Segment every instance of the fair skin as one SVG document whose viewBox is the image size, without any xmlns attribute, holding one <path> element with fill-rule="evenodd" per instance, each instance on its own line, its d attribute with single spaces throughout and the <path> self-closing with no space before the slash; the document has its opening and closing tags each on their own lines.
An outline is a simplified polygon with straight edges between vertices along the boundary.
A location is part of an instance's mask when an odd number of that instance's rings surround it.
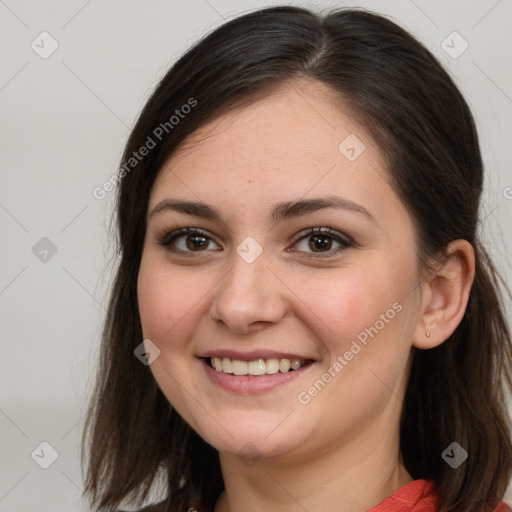
<svg viewBox="0 0 512 512">
<path fill-rule="evenodd" d="M 445 259 L 419 281 L 413 220 L 391 186 L 380 152 L 362 127 L 332 104 L 332 91 L 318 82 L 300 81 L 201 127 L 163 166 L 150 193 L 146 235 L 138 282 L 138 298 L 144 337 L 158 347 L 161 355 L 149 366 L 160 388 L 185 421 L 219 452 L 225 486 L 214 512 L 249 512 L 262 510 L 364 512 L 413 480 L 399 460 L 399 424 L 412 348 L 429 349 L 445 341 L 458 325 L 464 313 L 474 273 L 474 257 L 471 245 L 461 239 L 449 245 Z M 211 379 L 200 356 L 222 349 L 244 352 L 263 350 L 296 354 L 314 362 L 298 371 L 295 378 L 270 390 L 251 394 L 225 389 Z M 334 196 L 356 203 L 360 209 L 325 208 L 272 222 L 271 211 L 276 203 Z M 203 202 L 217 209 L 222 219 L 204 218 L 165 208 L 150 214 L 167 199 Z M 356 134 L 367 148 L 352 162 L 337 147 L 350 134 Z M 182 235 L 166 248 L 158 239 L 184 226 L 202 229 L 208 237 Z M 315 235 L 305 234 L 306 228 L 330 228 L 353 243 L 347 247 L 326 234 L 315 247 Z M 237 250 L 249 235 L 264 250 L 250 263 Z M 307 391 L 330 372 L 334 375 L 320 391 Z M 355 340 L 360 349 L 352 358 L 345 357 Z M 360 341 L 371 326 L 375 329 L 365 345 Z M 333 372 L 338 356 L 345 358 Z"/>
</svg>

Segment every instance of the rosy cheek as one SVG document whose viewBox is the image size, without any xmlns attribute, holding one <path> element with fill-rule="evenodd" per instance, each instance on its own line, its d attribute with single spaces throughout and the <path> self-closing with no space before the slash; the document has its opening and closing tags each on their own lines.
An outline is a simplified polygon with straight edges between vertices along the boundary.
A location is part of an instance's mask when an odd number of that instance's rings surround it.
<svg viewBox="0 0 512 512">
<path fill-rule="evenodd" d="M 139 309 L 142 323 L 144 336 L 152 340 L 160 349 L 168 354 L 186 346 L 193 326 L 198 321 L 195 317 L 195 312 L 200 305 L 197 298 L 204 295 L 204 291 L 198 289 L 193 280 L 184 279 L 183 273 L 170 273 L 168 268 L 160 268 L 150 265 L 141 267 L 138 284 Z"/>
<path fill-rule="evenodd" d="M 169 330 L 176 321 L 179 313 L 176 309 L 175 304 L 175 294 L 168 291 L 170 290 L 165 279 L 159 278 L 159 274 L 156 270 L 142 266 L 139 274 L 138 285 L 138 294 L 139 308 L 144 336 L 149 338 L 156 343 L 161 343 L 166 330 Z M 176 316 L 176 320 L 172 317 Z"/>
<path fill-rule="evenodd" d="M 377 285 L 377 276 L 353 268 L 350 272 L 340 272 L 336 277 L 328 276 L 321 280 L 315 280 L 315 285 L 304 286 L 300 294 L 306 305 L 317 318 L 316 320 L 312 319 L 319 327 L 318 333 L 323 332 L 324 334 L 322 341 L 327 344 L 332 357 L 344 352 L 353 340 L 367 327 L 373 325 L 379 319 L 379 315 L 391 307 L 394 302 L 387 291 Z"/>
</svg>

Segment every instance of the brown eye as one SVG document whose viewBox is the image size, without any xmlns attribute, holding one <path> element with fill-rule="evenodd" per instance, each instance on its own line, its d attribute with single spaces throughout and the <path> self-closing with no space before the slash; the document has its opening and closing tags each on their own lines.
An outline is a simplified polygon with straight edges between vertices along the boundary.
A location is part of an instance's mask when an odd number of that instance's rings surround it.
<svg viewBox="0 0 512 512">
<path fill-rule="evenodd" d="M 201 235 L 194 235 L 188 234 L 190 235 L 183 235 L 187 237 L 185 239 L 186 247 L 194 252 L 196 249 L 202 249 L 207 248 L 209 243 L 207 238 Z M 177 237 L 178 240 L 181 237 Z"/>
<path fill-rule="evenodd" d="M 321 251 L 325 249 L 328 250 L 332 247 L 332 238 L 328 236 L 324 235 L 315 235 L 309 238 L 309 247 L 314 251 L 312 252 Z"/>
<path fill-rule="evenodd" d="M 159 244 L 160 244 L 166 247 L 170 250 L 176 252 L 188 253 L 193 252 L 203 252 L 208 249 L 213 242 L 213 239 L 206 233 L 196 228 L 184 228 L 168 233 L 159 240 Z"/>
<path fill-rule="evenodd" d="M 293 245 L 296 246 L 302 244 L 302 248 L 297 249 L 301 252 L 310 253 L 312 257 L 326 257 L 337 254 L 342 251 L 352 246 L 352 243 L 344 236 L 340 233 L 330 228 L 312 228 Z M 333 249 L 333 243 L 339 245 Z"/>
</svg>

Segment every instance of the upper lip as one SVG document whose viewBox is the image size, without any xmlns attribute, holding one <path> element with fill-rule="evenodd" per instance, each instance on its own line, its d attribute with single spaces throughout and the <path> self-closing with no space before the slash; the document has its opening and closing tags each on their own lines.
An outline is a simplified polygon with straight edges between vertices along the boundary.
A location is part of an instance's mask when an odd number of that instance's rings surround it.
<svg viewBox="0 0 512 512">
<path fill-rule="evenodd" d="M 260 359 L 288 359 L 292 360 L 297 359 L 303 361 L 312 361 L 314 358 L 298 354 L 286 352 L 278 352 L 270 350 L 255 350 L 242 352 L 238 350 L 222 349 L 206 351 L 197 356 L 201 358 L 212 358 L 210 357 L 226 358 L 244 361 L 252 361 Z"/>
</svg>

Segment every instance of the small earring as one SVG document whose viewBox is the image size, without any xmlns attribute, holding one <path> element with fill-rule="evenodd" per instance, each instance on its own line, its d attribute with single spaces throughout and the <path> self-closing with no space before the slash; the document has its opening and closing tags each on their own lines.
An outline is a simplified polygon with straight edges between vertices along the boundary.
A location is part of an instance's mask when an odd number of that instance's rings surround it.
<svg viewBox="0 0 512 512">
<path fill-rule="evenodd" d="M 427 332 L 425 333 L 427 338 L 430 338 L 430 332 L 429 331 L 425 331 Z"/>
</svg>

